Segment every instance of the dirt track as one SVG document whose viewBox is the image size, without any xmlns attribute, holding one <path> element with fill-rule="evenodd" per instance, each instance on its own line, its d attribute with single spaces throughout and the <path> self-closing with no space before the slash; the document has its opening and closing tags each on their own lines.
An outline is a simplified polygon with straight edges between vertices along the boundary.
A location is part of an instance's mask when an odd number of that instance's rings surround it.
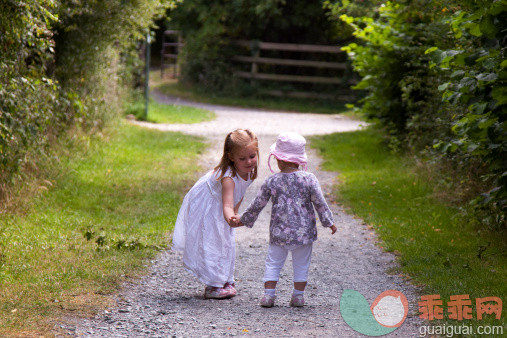
<svg viewBox="0 0 507 338">
<path fill-rule="evenodd" d="M 253 229 L 239 228 L 236 233 L 237 252 L 236 273 L 238 296 L 229 300 L 203 300 L 203 286 L 183 269 L 180 256 L 170 251 L 162 252 L 153 263 L 149 274 L 134 284 L 126 285 L 117 297 L 117 306 L 91 319 L 60 325 L 70 336 L 110 337 L 225 336 L 243 335 L 265 337 L 365 337 L 350 328 L 341 317 L 339 309 L 340 296 L 344 289 L 352 289 L 361 292 L 370 304 L 382 292 L 389 289 L 399 290 L 407 296 L 410 306 L 409 315 L 401 327 L 385 337 L 417 337 L 420 322 L 417 316 L 415 289 L 396 275 L 390 275 L 387 271 L 395 265 L 394 256 L 384 252 L 375 245 L 376 236 L 361 220 L 349 215 L 338 205 L 332 201 L 331 191 L 336 173 L 319 170 L 320 159 L 315 151 L 308 147 L 309 170 L 318 177 L 333 212 L 338 231 L 333 237 L 328 230 L 319 225 L 319 240 L 315 242 L 308 286 L 305 296 L 307 304 L 304 308 L 292 308 L 288 306 L 292 288 L 292 269 L 289 259 L 282 273 L 277 292 L 276 307 L 269 309 L 258 306 L 263 289 L 262 280 L 265 256 L 267 249 L 270 205 L 265 208 Z M 216 165 L 221 154 L 225 134 L 237 128 L 250 128 L 258 135 L 260 142 L 260 177 L 249 188 L 240 211 L 244 209 L 254 197 L 265 178 L 270 175 L 267 163 L 270 146 L 281 131 L 294 131 L 306 136 L 355 130 L 360 128 L 361 122 L 335 115 L 302 114 L 274 112 L 199 104 L 170 98 L 154 93 L 159 102 L 193 105 L 216 111 L 217 120 L 189 125 L 172 125 L 137 123 L 142 127 L 181 132 L 206 137 L 210 145 L 209 150 L 203 155 L 199 164 L 207 170 Z"/>
</svg>

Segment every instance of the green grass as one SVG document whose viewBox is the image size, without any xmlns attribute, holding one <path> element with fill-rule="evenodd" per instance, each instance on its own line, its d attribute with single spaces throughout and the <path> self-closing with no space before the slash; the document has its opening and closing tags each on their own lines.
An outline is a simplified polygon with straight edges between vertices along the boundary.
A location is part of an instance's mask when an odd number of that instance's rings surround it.
<svg viewBox="0 0 507 338">
<path fill-rule="evenodd" d="M 266 97 L 236 97 L 226 94 L 221 95 L 204 91 L 188 86 L 183 85 L 175 80 L 161 80 L 159 71 L 151 73 L 152 82 L 152 88 L 156 89 L 165 94 L 174 96 L 194 101 L 222 105 L 281 111 L 290 111 L 306 113 L 333 114 L 342 114 L 350 111 L 346 108 L 344 103 L 335 102 L 331 101 L 303 99 Z"/>
<path fill-rule="evenodd" d="M 215 114 L 210 111 L 198 108 L 186 106 L 162 104 L 155 101 L 154 99 L 150 98 L 148 108 L 148 112 L 146 120 L 149 122 L 158 123 L 168 123 L 189 124 L 212 120 L 215 118 Z M 145 107 L 144 99 L 140 99 L 127 106 L 126 114 L 132 114 L 138 119 L 144 119 Z"/>
<path fill-rule="evenodd" d="M 167 236 L 175 221 L 182 196 L 194 179 L 196 156 L 204 149 L 200 139 L 177 133 L 162 133 L 120 123 L 93 140 L 86 138 L 74 147 L 70 159 L 58 164 L 59 174 L 39 187 L 41 192 L 21 214 L 3 214 L 0 222 L 0 335 L 46 334 L 51 328 L 51 320 L 67 314 L 84 315 L 92 313 L 111 300 L 103 295 L 113 292 L 125 278 L 137 276 L 146 270 L 146 260 L 154 256 L 158 250 L 169 243 Z"/>
<path fill-rule="evenodd" d="M 337 134 L 313 138 L 311 144 L 320 151 L 325 160 L 323 169 L 339 172 L 339 183 L 336 193 L 339 201 L 360 217 L 378 233 L 381 239 L 380 246 L 387 251 L 396 253 L 402 272 L 423 289 L 423 294 L 440 294 L 445 306 L 451 295 L 469 294 L 472 301 L 475 319 L 475 298 L 493 296 L 507 300 L 507 264 L 505 234 L 472 227 L 461 216 L 456 206 L 451 206 L 436 198 L 435 183 L 419 169 L 412 159 L 393 154 L 386 149 L 378 132 L 373 129 Z M 501 321 L 493 320 L 489 316 L 488 320 L 474 321 L 474 325 L 505 325 L 505 315 Z M 449 320 L 448 324 L 458 325 L 464 322 Z M 484 247 L 488 248 L 479 257 L 479 253 Z"/>
<path fill-rule="evenodd" d="M 157 123 L 180 123 L 189 124 L 212 120 L 215 118 L 215 114 L 210 111 L 198 108 L 186 106 L 161 104 L 152 99 L 150 101 L 147 121 Z"/>
</svg>

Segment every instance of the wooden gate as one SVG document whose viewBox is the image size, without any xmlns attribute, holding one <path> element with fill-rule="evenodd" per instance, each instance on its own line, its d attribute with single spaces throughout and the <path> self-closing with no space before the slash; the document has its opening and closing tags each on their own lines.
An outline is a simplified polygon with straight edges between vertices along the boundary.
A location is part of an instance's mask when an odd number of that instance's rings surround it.
<svg viewBox="0 0 507 338">
<path fill-rule="evenodd" d="M 243 63 L 251 63 L 250 72 L 242 71 L 237 71 L 233 75 L 243 78 L 259 80 L 291 82 L 344 85 L 343 77 L 321 76 L 309 76 L 284 74 L 266 73 L 259 73 L 259 64 L 279 65 L 284 66 L 346 70 L 348 65 L 344 62 L 338 62 L 318 61 L 299 59 L 273 58 L 261 56 L 261 51 L 284 51 L 310 53 L 326 53 L 339 54 L 344 53 L 340 46 L 278 43 L 255 41 L 238 40 L 234 42 L 239 46 L 246 47 L 249 51 L 251 55 L 237 55 L 233 57 L 233 60 Z M 346 100 L 351 100 L 348 88 L 343 90 L 343 95 L 334 95 L 303 91 L 298 91 L 284 92 L 277 90 L 270 90 L 264 92 L 275 96 L 284 96 L 304 98 L 334 98 Z M 347 81 L 347 85 L 353 84 L 353 81 Z"/>
<path fill-rule="evenodd" d="M 320 69 L 339 70 L 343 73 L 349 68 L 345 62 L 336 62 L 286 58 L 277 58 L 260 56 L 262 51 L 280 51 L 335 55 L 337 56 L 345 52 L 338 46 L 264 42 L 260 41 L 234 40 L 234 44 L 247 51 L 248 55 L 235 55 L 231 59 L 239 63 L 250 64 L 250 71 L 234 71 L 234 76 L 249 79 L 253 81 L 283 82 L 321 84 L 328 84 L 335 85 L 338 95 L 307 91 L 300 91 L 264 90 L 263 93 L 275 96 L 283 96 L 301 98 L 335 99 L 348 101 L 353 100 L 352 90 L 348 86 L 355 84 L 355 79 L 344 80 L 344 76 L 316 76 L 270 73 L 263 73 L 259 71 L 259 65 L 271 65 Z M 178 53 L 184 45 L 179 30 L 165 30 L 161 53 L 161 74 L 163 78 L 165 69 L 172 69 L 171 74 L 175 79 L 179 74 L 177 64 Z"/>
<path fill-rule="evenodd" d="M 161 76 L 163 79 L 165 69 L 170 69 L 172 74 L 171 77 L 175 78 L 179 75 L 177 64 L 177 60 L 180 49 L 183 45 L 180 32 L 176 30 L 166 30 L 163 35 L 163 39 L 161 51 Z"/>
</svg>

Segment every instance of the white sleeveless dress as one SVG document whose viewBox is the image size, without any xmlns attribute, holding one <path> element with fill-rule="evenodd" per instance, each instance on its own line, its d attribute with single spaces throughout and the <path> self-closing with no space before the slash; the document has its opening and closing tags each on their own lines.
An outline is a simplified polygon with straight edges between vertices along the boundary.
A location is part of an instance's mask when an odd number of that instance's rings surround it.
<svg viewBox="0 0 507 338">
<path fill-rule="evenodd" d="M 175 225 L 173 236 L 172 249 L 183 252 L 183 264 L 187 271 L 193 274 L 204 284 L 216 287 L 223 287 L 226 282 L 234 283 L 235 243 L 235 229 L 230 227 L 224 218 L 222 204 L 222 188 L 221 181 L 216 181 L 219 174 L 211 171 L 199 179 L 184 198 Z M 252 180 L 244 180 L 238 175 L 232 177 L 229 168 L 223 176 L 232 178 L 235 183 L 234 192 L 234 206 L 240 202 Z"/>
</svg>

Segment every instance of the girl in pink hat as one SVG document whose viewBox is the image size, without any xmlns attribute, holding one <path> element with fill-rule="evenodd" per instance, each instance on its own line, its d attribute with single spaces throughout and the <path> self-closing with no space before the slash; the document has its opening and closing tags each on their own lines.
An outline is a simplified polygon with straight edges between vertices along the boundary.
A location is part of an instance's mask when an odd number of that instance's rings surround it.
<svg viewBox="0 0 507 338">
<path fill-rule="evenodd" d="M 317 212 L 323 226 L 331 229 L 333 235 L 336 231 L 332 213 L 327 204 L 322 193 L 319 182 L 313 174 L 300 169 L 306 169 L 307 159 L 305 151 L 306 142 L 303 136 L 295 133 L 284 133 L 279 135 L 276 142 L 270 148 L 271 155 L 268 159 L 268 166 L 272 155 L 276 158 L 280 172 L 273 175 L 266 179 L 255 199 L 240 217 L 232 216 L 230 225 L 234 227 L 244 225 L 248 227 L 252 227 L 262 209 L 266 206 L 267 202 L 272 198 L 272 209 L 270 227 L 270 242 L 265 265 L 264 283 L 265 293 L 261 301 L 261 307 L 272 307 L 276 298 L 275 290 L 279 275 L 289 252 L 292 256 L 294 275 L 294 289 L 289 306 L 299 307 L 304 305 L 304 291 L 306 286 L 312 250 L 312 244 L 317 238 L 316 218 L 314 208 Z"/>
<path fill-rule="evenodd" d="M 183 264 L 186 269 L 206 285 L 204 294 L 204 298 L 224 299 L 234 297 L 236 293 L 234 282 L 235 243 L 235 230 L 229 226 L 230 219 L 237 213 L 247 188 L 257 176 L 258 142 L 256 135 L 248 129 L 237 129 L 226 136 L 223 155 L 219 164 L 212 170 L 198 180 L 185 197 L 178 214 L 173 235 L 173 250 L 183 251 Z"/>
</svg>

